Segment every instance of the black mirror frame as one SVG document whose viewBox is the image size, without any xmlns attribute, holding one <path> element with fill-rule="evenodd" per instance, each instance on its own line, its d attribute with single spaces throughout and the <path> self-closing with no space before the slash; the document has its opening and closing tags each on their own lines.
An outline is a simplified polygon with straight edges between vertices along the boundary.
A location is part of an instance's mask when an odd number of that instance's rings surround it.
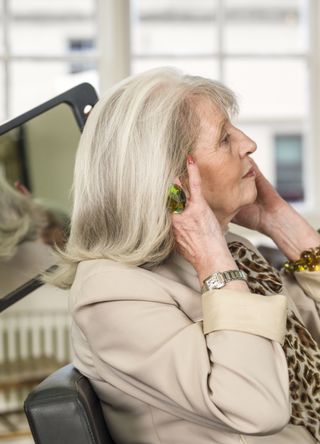
<svg viewBox="0 0 320 444">
<path fill-rule="evenodd" d="M 14 118 L 4 122 L 0 126 L 0 135 L 5 133 L 25 123 L 31 119 L 51 109 L 60 104 L 65 103 L 70 106 L 81 131 L 82 131 L 88 114 L 84 110 L 87 105 L 94 106 L 98 99 L 97 94 L 93 86 L 88 83 L 83 83 L 76 86 L 28 111 Z"/>
<path fill-rule="evenodd" d="M 63 103 L 68 104 L 71 108 L 81 132 L 84 127 L 88 113 L 84 108 L 88 105 L 92 107 L 96 104 L 98 97 L 96 92 L 92 85 L 88 83 L 82 83 L 24 113 L 12 119 L 7 121 L 0 125 L 0 136 L 17 127 Z M 0 299 L 0 313 L 29 294 L 38 288 L 43 285 L 39 275 L 35 277 Z M 54 265 L 51 269 L 55 269 Z"/>
</svg>

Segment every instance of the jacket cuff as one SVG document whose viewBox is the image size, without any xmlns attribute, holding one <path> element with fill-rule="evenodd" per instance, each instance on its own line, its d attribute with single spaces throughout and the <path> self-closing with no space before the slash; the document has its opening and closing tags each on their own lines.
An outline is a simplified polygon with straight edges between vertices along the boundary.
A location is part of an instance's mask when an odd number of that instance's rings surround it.
<svg viewBox="0 0 320 444">
<path fill-rule="evenodd" d="M 239 292 L 232 290 L 223 289 L 209 291 L 203 294 L 202 298 L 203 318 L 203 324 L 204 334 L 219 330 L 235 330 L 265 337 L 283 344 L 286 331 L 287 305 L 287 299 L 284 295 L 280 294 L 268 296 L 263 296 L 247 292 Z"/>
<path fill-rule="evenodd" d="M 300 271 L 302 272 L 295 272 L 294 274 L 297 281 L 300 286 L 308 296 L 317 302 L 320 302 L 320 272 Z"/>
</svg>

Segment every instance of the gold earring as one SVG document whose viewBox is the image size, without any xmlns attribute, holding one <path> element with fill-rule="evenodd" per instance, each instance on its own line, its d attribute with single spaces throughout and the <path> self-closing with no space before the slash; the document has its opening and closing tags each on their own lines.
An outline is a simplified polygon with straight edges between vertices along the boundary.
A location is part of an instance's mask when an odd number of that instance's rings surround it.
<svg viewBox="0 0 320 444">
<path fill-rule="evenodd" d="M 183 212 L 185 208 L 186 204 L 186 197 L 185 193 L 179 185 L 173 184 L 169 186 L 168 195 L 168 201 L 167 206 L 170 212 L 173 213 L 177 213 L 179 214 Z"/>
</svg>

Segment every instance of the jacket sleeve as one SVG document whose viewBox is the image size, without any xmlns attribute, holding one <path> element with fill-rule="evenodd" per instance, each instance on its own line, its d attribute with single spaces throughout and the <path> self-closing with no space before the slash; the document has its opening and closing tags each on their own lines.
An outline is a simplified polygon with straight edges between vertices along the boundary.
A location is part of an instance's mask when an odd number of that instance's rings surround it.
<svg viewBox="0 0 320 444">
<path fill-rule="evenodd" d="M 284 272 L 282 274 L 288 293 L 293 300 L 307 328 L 311 333 L 314 339 L 320 344 L 320 272 L 301 271 L 303 272 L 295 272 L 294 275 Z"/>
<path fill-rule="evenodd" d="M 280 295 L 275 300 L 273 309 L 269 309 L 260 302 L 264 298 L 248 293 L 226 294 L 227 304 L 223 308 L 223 291 L 206 293 L 203 304 L 205 333 L 202 322 L 195 323 L 184 314 L 173 300 L 156 281 L 144 277 L 138 280 L 128 271 L 118 276 L 114 273 L 90 276 L 82 287 L 81 301 L 85 301 L 92 292 L 101 293 L 94 304 L 79 303 L 74 307 L 73 316 L 76 323 L 86 337 L 93 355 L 95 368 L 101 379 L 107 381 L 120 390 L 170 414 L 209 427 L 218 427 L 225 431 L 249 434 L 272 434 L 280 430 L 288 423 L 290 416 L 287 363 L 279 341 L 263 336 L 263 331 L 273 331 L 275 310 L 280 311 L 276 321 L 285 324 L 286 312 L 286 298 Z M 118 283 L 112 298 L 107 300 L 102 295 L 109 278 Z M 210 299 L 214 301 L 218 297 L 216 321 Z M 230 315 L 229 310 L 231 299 L 235 306 Z M 243 300 L 247 297 L 250 304 L 249 310 Z M 248 333 L 245 320 L 251 321 Z M 265 326 L 259 329 L 259 319 Z M 242 324 L 238 322 L 240 315 L 243 319 Z"/>
</svg>

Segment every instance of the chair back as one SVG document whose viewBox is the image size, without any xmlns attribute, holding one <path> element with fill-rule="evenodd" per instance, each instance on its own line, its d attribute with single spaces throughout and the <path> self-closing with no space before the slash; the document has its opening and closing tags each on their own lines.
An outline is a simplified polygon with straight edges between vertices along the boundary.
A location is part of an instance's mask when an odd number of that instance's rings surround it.
<svg viewBox="0 0 320 444">
<path fill-rule="evenodd" d="M 24 406 L 25 411 L 34 440 L 36 444 L 115 444 L 111 438 L 104 419 L 100 402 L 95 393 L 88 379 L 84 376 L 70 364 L 53 373 L 32 390 L 25 401 Z"/>
</svg>

